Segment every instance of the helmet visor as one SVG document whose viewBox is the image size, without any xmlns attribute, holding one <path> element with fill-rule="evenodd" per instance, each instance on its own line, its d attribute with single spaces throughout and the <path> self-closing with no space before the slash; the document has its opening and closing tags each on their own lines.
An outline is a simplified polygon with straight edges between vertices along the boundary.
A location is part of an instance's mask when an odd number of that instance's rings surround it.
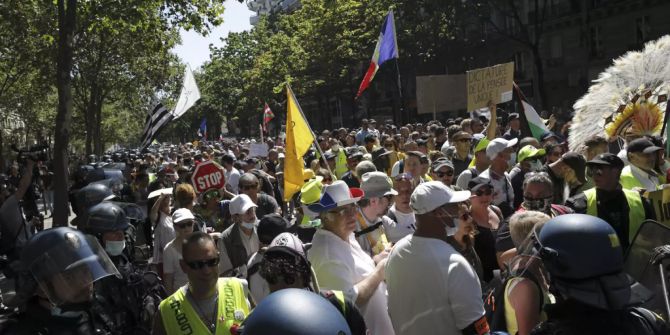
<svg viewBox="0 0 670 335">
<path fill-rule="evenodd" d="M 85 235 L 84 240 L 78 234 L 68 233 L 66 237 L 66 246 L 61 244 L 48 250 L 29 266 L 30 271 L 51 302 L 56 305 L 86 302 L 92 298 L 94 282 L 107 276 L 114 275 L 121 279 L 120 274 L 104 250 L 93 236 Z"/>
</svg>

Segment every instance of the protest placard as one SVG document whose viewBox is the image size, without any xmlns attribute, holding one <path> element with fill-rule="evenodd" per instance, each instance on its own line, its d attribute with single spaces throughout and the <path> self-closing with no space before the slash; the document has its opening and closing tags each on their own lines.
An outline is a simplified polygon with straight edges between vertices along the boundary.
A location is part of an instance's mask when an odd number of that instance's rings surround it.
<svg viewBox="0 0 670 335">
<path fill-rule="evenodd" d="M 268 155 L 268 150 L 269 152 L 268 145 L 265 143 L 251 143 L 249 149 L 249 157 L 267 157 Z"/>
<path fill-rule="evenodd" d="M 480 108 L 487 107 L 487 103 L 490 101 L 496 104 L 512 100 L 512 87 L 514 76 L 514 62 L 501 64 L 490 67 L 473 70 L 466 73 L 467 96 L 467 111 L 473 111 Z"/>
<path fill-rule="evenodd" d="M 656 217 L 656 221 L 666 225 L 670 226 L 670 188 L 663 188 L 665 189 L 658 190 L 651 192 L 646 193 L 645 195 L 649 200 L 654 210 Z"/>
</svg>

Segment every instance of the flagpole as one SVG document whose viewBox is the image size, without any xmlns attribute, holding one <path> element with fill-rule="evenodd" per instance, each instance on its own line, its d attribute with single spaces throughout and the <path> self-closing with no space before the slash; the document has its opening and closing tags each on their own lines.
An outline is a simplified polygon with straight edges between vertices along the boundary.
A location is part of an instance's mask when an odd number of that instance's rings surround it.
<svg viewBox="0 0 670 335">
<path fill-rule="evenodd" d="M 402 91 L 401 79 L 399 67 L 399 63 L 398 58 L 395 58 L 395 62 L 397 75 L 397 84 L 399 92 L 400 106 L 400 113 L 401 119 L 404 112 L 404 99 Z M 397 123 L 397 120 L 394 113 L 394 123 L 398 124 Z"/>
<path fill-rule="evenodd" d="M 290 92 L 292 97 L 293 97 L 296 104 L 298 110 L 301 114 L 301 115 L 312 135 L 314 140 L 313 140 L 312 144 L 317 150 L 321 157 L 321 158 L 325 159 L 325 155 L 316 141 L 317 141 L 317 137 L 314 132 L 309 123 L 307 118 L 305 116 L 299 103 L 297 98 L 296 98 L 294 93 L 291 88 L 289 83 L 286 83 L 287 88 Z M 331 175 L 333 175 L 333 173 L 330 168 L 326 160 L 326 167 Z"/>
</svg>

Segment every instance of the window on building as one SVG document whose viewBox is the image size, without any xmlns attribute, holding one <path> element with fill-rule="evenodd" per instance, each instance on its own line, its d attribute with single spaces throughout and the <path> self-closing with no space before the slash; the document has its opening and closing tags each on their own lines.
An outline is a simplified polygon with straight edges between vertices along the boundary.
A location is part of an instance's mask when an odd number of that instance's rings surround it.
<svg viewBox="0 0 670 335">
<path fill-rule="evenodd" d="M 642 44 L 648 41 L 651 30 L 651 28 L 649 16 L 643 16 L 636 19 L 636 44 Z"/>
<path fill-rule="evenodd" d="M 524 61 L 524 56 L 523 52 L 516 52 L 514 55 L 515 74 L 522 74 L 524 71 L 525 66 Z"/>
<path fill-rule="evenodd" d="M 602 30 L 600 26 L 592 26 L 590 29 L 590 45 L 591 55 L 593 56 L 597 56 L 602 55 L 603 50 L 602 49 L 602 37 L 601 30 Z"/>
<path fill-rule="evenodd" d="M 563 57 L 562 42 L 562 37 L 559 33 L 555 35 L 551 36 L 550 43 L 550 58 L 553 59 L 560 59 Z"/>
</svg>

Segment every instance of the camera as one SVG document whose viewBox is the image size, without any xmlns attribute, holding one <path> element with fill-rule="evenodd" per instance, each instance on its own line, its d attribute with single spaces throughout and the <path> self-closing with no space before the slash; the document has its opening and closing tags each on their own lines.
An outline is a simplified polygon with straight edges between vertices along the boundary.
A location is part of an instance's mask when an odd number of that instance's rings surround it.
<svg viewBox="0 0 670 335">
<path fill-rule="evenodd" d="M 32 160 L 36 162 L 39 161 L 45 161 L 49 160 L 49 149 L 48 145 L 44 144 L 36 144 L 38 145 L 33 145 L 27 148 L 22 148 L 20 149 L 13 145 L 11 147 L 13 151 L 17 152 L 17 160 L 19 164 L 25 164 L 26 159 L 30 158 Z"/>
</svg>

